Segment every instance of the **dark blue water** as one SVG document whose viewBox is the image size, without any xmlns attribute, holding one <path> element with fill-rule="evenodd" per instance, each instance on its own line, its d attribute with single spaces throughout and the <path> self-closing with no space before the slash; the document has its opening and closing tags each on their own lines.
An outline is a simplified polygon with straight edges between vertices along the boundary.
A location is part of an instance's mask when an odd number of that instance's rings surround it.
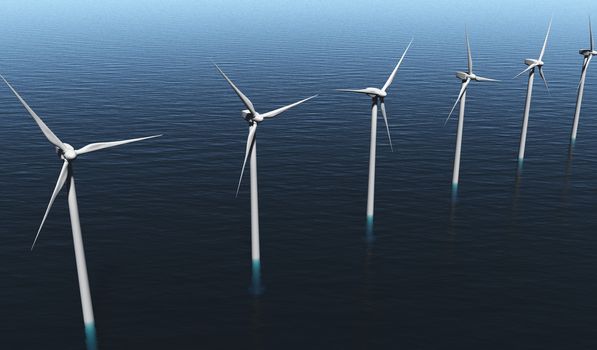
<svg viewBox="0 0 597 350">
<path fill-rule="evenodd" d="M 299 4 L 158 2 L 93 4 L 62 1 L 51 5 L 7 3 L 2 28 L 0 70 L 60 138 L 78 148 L 88 143 L 164 133 L 164 137 L 82 156 L 76 162 L 77 190 L 100 349 L 355 349 L 520 348 L 529 349 L 594 348 L 597 325 L 597 281 L 596 194 L 597 72 L 589 69 L 576 149 L 569 155 L 568 142 L 582 57 L 576 51 L 588 45 L 587 20 L 589 2 L 565 7 L 532 5 L 523 12 L 517 3 L 482 5 L 470 16 L 456 12 L 475 6 L 463 1 L 451 7 L 432 3 L 361 5 L 306 3 Z M 29 250 L 62 164 L 29 116 L 7 88 L 0 89 L 0 347 L 8 349 L 82 349 L 85 341 L 66 195 L 59 195 L 34 252 Z M 247 125 L 240 117 L 242 105 L 210 62 L 216 61 L 263 112 L 317 93 L 321 96 L 260 125 L 258 158 L 264 295 L 256 299 L 250 295 L 250 217 L 248 176 L 237 199 L 233 199 L 245 146 Z M 379 124 L 374 243 L 364 242 L 369 140 L 369 99 L 335 92 L 335 88 L 381 87 L 412 35 L 416 39 L 386 98 L 395 151 L 391 154 L 383 126 Z M 464 23 L 470 33 L 476 74 L 504 81 L 472 84 L 467 97 L 459 199 L 455 209 L 449 203 L 456 121 L 442 126 L 460 87 L 453 71 L 466 69 Z M 538 57 L 550 14 L 554 13 L 553 31 L 544 60 L 551 96 L 536 78 L 523 174 L 516 179 L 516 159 L 527 78 L 510 79 L 525 67 L 522 59 Z"/>
</svg>

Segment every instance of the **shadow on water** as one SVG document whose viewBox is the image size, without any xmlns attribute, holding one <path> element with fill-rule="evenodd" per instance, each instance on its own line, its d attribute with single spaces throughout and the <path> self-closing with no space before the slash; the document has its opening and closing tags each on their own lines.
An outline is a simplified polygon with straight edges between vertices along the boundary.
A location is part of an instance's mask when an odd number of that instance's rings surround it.
<svg viewBox="0 0 597 350">
<path fill-rule="evenodd" d="M 565 205 L 567 204 L 569 199 L 570 185 L 570 181 L 572 170 L 572 166 L 574 146 L 574 141 L 569 144 L 567 155 L 565 171 L 564 176 L 564 183 L 562 193 L 562 197 L 561 202 Z"/>
<path fill-rule="evenodd" d="M 519 159 L 516 171 L 515 179 L 514 190 L 512 205 L 512 210 L 513 216 L 514 218 L 517 211 L 518 202 L 520 194 L 520 189 L 522 181 L 523 167 L 524 161 L 521 159 Z"/>
<path fill-rule="evenodd" d="M 454 229 L 456 214 L 456 210 L 458 202 L 458 184 L 452 184 L 452 188 L 450 205 L 449 220 L 448 229 L 448 233 L 449 233 L 451 237 L 454 233 Z"/>
<path fill-rule="evenodd" d="M 367 247 L 364 261 L 363 280 L 362 287 L 363 285 L 362 308 L 362 315 L 361 336 L 360 338 L 362 342 L 361 346 L 364 348 L 368 347 L 373 336 L 374 326 L 374 317 L 376 313 L 374 298 L 372 298 L 372 277 L 371 275 L 373 254 L 373 245 L 369 244 Z"/>
<path fill-rule="evenodd" d="M 262 349 L 264 348 L 262 332 L 264 324 L 262 318 L 262 309 L 261 300 L 255 297 L 252 301 L 251 329 L 251 333 L 253 336 L 253 343 L 254 349 Z"/>
</svg>

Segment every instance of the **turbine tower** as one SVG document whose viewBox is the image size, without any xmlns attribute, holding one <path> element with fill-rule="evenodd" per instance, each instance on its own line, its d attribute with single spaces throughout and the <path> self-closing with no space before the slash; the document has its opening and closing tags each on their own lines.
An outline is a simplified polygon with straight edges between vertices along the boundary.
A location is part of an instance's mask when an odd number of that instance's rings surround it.
<svg viewBox="0 0 597 350">
<path fill-rule="evenodd" d="M 583 57 L 583 63 L 582 67 L 580 80 L 578 88 L 575 112 L 572 129 L 571 136 L 571 145 L 575 144 L 577 133 L 580 113 L 581 107 L 584 91 L 585 80 L 588 67 L 591 60 L 593 56 L 597 55 L 597 51 L 595 51 L 594 47 L 594 43 L 591 25 L 591 21 L 589 17 L 589 27 L 590 49 L 582 49 L 578 51 Z"/>
<path fill-rule="evenodd" d="M 75 185 L 75 180 L 73 168 L 74 161 L 81 155 L 107 148 L 157 137 L 162 135 L 157 135 L 120 141 L 92 143 L 78 149 L 74 149 L 74 147 L 67 143 L 63 143 L 31 108 L 4 77 L 0 76 L 34 120 L 50 143 L 54 145 L 59 156 L 64 161 L 55 187 L 31 248 L 33 250 L 46 219 L 57 196 L 65 184 L 69 182 L 68 198 L 68 202 L 73 238 L 79 286 L 84 322 L 87 338 L 88 348 L 95 349 L 95 325 L 84 250 Z"/>
<path fill-rule="evenodd" d="M 261 269 L 260 258 L 259 227 L 258 195 L 257 178 L 257 160 L 256 131 L 258 124 L 267 119 L 277 116 L 285 111 L 317 96 L 315 95 L 283 107 L 261 114 L 257 112 L 252 103 L 235 85 L 219 67 L 215 65 L 217 69 L 238 96 L 247 109 L 241 111 L 242 118 L 247 121 L 249 128 L 245 155 L 236 192 L 237 197 L 239 191 L 247 161 L 250 156 L 250 171 L 251 211 L 251 243 L 252 265 L 252 292 L 256 295 L 262 293 L 260 273 Z"/>
<path fill-rule="evenodd" d="M 531 101 L 535 70 L 537 68 L 540 75 L 549 93 L 548 85 L 543 72 L 543 68 L 544 62 L 542 61 L 550 32 L 552 21 L 550 20 L 542 48 L 538 59 L 526 59 L 524 62 L 528 67 L 513 78 L 515 78 L 526 72 L 529 72 L 527 91 L 521 133 L 518 160 L 518 166 L 520 171 L 524 160 L 526 140 L 530 107 Z"/>
<path fill-rule="evenodd" d="M 449 114 L 444 124 L 444 127 L 449 120 L 457 104 L 460 102 L 460 108 L 459 112 L 457 133 L 454 163 L 452 182 L 452 195 L 453 199 L 456 199 L 458 189 L 460 166 L 461 150 L 463 131 L 464 117 L 467 88 L 472 81 L 485 82 L 495 82 L 496 80 L 479 76 L 473 73 L 473 63 L 468 34 L 465 32 L 467 50 L 468 70 L 467 72 L 456 72 L 456 77 L 461 80 L 461 88 L 458 97 Z"/>
<path fill-rule="evenodd" d="M 377 123 L 378 111 L 378 105 L 380 106 L 386 129 L 392 153 L 393 147 L 385 107 L 385 98 L 387 95 L 387 90 L 392 83 L 403 60 L 413 41 L 412 38 L 397 64 L 387 80 L 381 89 L 370 87 L 363 89 L 338 89 L 337 91 L 357 93 L 368 95 L 372 99 L 371 104 L 371 125 L 369 170 L 368 185 L 367 210 L 367 223 L 368 233 L 372 230 L 374 211 L 375 176 Z"/>
</svg>

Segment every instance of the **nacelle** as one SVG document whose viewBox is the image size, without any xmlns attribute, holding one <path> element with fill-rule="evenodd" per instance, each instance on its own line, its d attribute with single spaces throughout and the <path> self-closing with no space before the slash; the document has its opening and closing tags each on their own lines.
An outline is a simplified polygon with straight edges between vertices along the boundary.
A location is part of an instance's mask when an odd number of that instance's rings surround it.
<svg viewBox="0 0 597 350">
<path fill-rule="evenodd" d="M 469 74 L 464 72 L 456 72 L 456 77 L 462 80 L 465 80 L 469 78 Z"/>
<path fill-rule="evenodd" d="M 580 51 L 579 49 L 579 54 L 583 55 L 583 56 L 587 57 L 591 55 L 592 55 L 592 51 L 589 49 L 581 49 Z"/>
<path fill-rule="evenodd" d="M 246 109 L 241 111 L 241 116 L 244 120 L 249 121 L 251 120 L 253 116 L 251 112 L 248 110 Z"/>
</svg>

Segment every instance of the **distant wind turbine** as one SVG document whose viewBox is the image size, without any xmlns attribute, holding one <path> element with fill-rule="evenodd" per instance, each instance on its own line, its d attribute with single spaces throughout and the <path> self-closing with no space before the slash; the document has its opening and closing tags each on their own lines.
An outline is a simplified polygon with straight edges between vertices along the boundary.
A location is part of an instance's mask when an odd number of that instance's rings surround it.
<svg viewBox="0 0 597 350">
<path fill-rule="evenodd" d="M 452 192 L 453 198 L 456 198 L 458 187 L 460 166 L 461 150 L 463 131 L 464 117 L 467 88 L 472 81 L 487 82 L 494 82 L 499 80 L 481 77 L 473 73 L 473 64 L 468 34 L 465 32 L 467 50 L 468 64 L 468 72 L 456 72 L 456 77 L 461 80 L 461 88 L 458 97 L 449 114 L 444 124 L 445 126 L 450 118 L 457 104 L 460 102 L 460 108 L 459 113 L 457 134 L 452 183 Z"/>
<path fill-rule="evenodd" d="M 381 89 L 370 87 L 363 89 L 338 89 L 337 91 L 357 93 L 368 95 L 372 98 L 371 111 L 371 130 L 369 170 L 367 206 L 367 225 L 370 230 L 373 224 L 374 208 L 375 176 L 377 123 L 378 111 L 378 104 L 380 105 L 391 149 L 393 153 L 393 147 L 386 113 L 384 100 L 387 95 L 387 90 L 391 85 L 404 58 L 413 41 L 412 38 L 397 64 L 387 80 Z"/>
<path fill-rule="evenodd" d="M 157 135 L 120 141 L 95 143 L 89 144 L 79 149 L 74 149 L 70 144 L 62 142 L 30 107 L 4 77 L 0 75 L 1 77 L 38 125 L 42 132 L 50 143 L 54 145 L 59 156 L 64 161 L 55 187 L 51 196 L 50 201 L 31 247 L 33 249 L 52 206 L 54 201 L 66 182 L 70 183 L 68 194 L 68 200 L 72 231 L 81 301 L 84 321 L 88 342 L 95 343 L 95 331 L 94 318 L 87 271 L 85 255 L 81 231 L 75 184 L 75 179 L 73 169 L 74 160 L 80 155 L 108 148 L 161 136 Z"/>
<path fill-rule="evenodd" d="M 241 116 L 249 123 L 249 132 L 247 142 L 245 155 L 236 192 L 237 197 L 247 161 L 250 156 L 250 173 L 251 181 L 250 185 L 251 195 L 251 242 L 252 264 L 252 288 L 254 294 L 261 294 L 260 273 L 260 259 L 259 226 L 258 194 L 257 179 L 257 163 L 256 132 L 258 124 L 266 119 L 274 117 L 300 104 L 317 96 L 315 95 L 283 107 L 261 114 L 256 111 L 252 103 L 235 85 L 218 66 L 214 64 L 218 70 L 241 100 L 247 109 L 241 111 Z"/>
<path fill-rule="evenodd" d="M 594 46 L 594 41 L 592 31 L 590 17 L 589 20 L 589 27 L 590 49 L 582 49 L 578 51 L 583 57 L 583 63 L 582 67 L 580 80 L 577 93 L 577 97 L 576 106 L 571 135 L 571 144 L 574 145 L 576 139 L 578 127 L 580 113 L 581 107 L 584 91 L 585 80 L 588 67 L 591 60 L 593 56 L 597 55 L 597 51 L 595 51 Z"/>
<path fill-rule="evenodd" d="M 543 68 L 544 62 L 542 61 L 550 32 L 552 21 L 550 20 L 542 48 L 538 59 L 526 59 L 524 62 L 528 67 L 513 78 L 515 78 L 526 72 L 529 72 L 527 91 L 523 119 L 518 157 L 519 171 L 524 159 L 529 115 L 531 101 L 535 70 L 537 68 L 548 92 L 549 92 L 548 85 L 543 72 Z"/>
</svg>

